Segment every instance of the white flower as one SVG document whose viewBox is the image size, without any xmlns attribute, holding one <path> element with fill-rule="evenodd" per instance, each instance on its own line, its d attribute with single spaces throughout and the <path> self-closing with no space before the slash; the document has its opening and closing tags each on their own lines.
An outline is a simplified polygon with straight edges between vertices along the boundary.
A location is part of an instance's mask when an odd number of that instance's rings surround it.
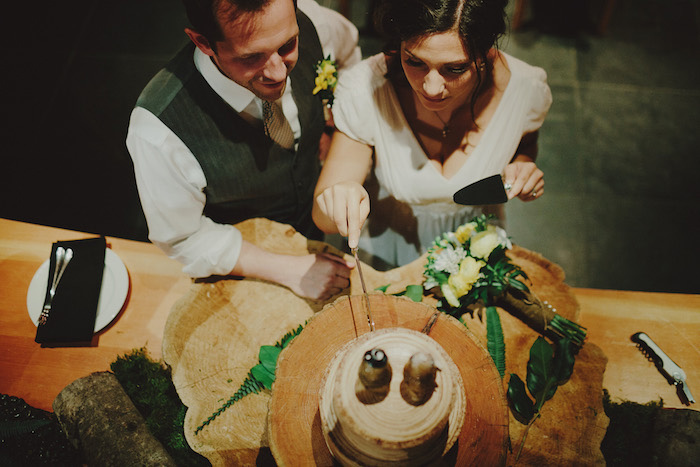
<svg viewBox="0 0 700 467">
<path fill-rule="evenodd" d="M 504 246 L 507 249 L 512 249 L 512 243 L 506 232 L 503 228 L 499 227 L 495 227 L 500 245 Z"/>
<path fill-rule="evenodd" d="M 467 253 L 461 246 L 456 248 L 446 248 L 438 253 L 433 264 L 433 268 L 437 271 L 444 271 L 450 274 L 456 274 L 459 270 L 460 262 L 466 257 Z"/>
<path fill-rule="evenodd" d="M 453 245 L 458 247 L 461 243 L 458 239 L 455 233 L 456 232 L 449 232 L 445 234 L 445 239 Z"/>
<path fill-rule="evenodd" d="M 439 283 L 434 277 L 430 276 L 426 276 L 423 286 L 425 290 L 429 290 L 435 287 L 440 285 Z"/>
</svg>

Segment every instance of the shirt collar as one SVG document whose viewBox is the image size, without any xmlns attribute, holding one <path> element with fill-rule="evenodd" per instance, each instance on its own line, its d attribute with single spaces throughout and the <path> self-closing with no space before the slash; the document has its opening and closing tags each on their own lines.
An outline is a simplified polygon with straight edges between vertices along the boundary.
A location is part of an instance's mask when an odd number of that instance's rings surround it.
<svg viewBox="0 0 700 467">
<path fill-rule="evenodd" d="M 195 48 L 194 57 L 195 66 L 215 92 L 236 111 L 240 112 L 248 106 L 255 99 L 255 95 L 249 90 L 235 82 L 223 74 L 213 62 L 210 57 L 197 48 Z"/>
<path fill-rule="evenodd" d="M 194 59 L 195 66 L 205 80 L 217 94 L 237 112 L 243 112 L 250 113 L 257 118 L 261 118 L 262 114 L 262 103 L 260 99 L 256 97 L 254 93 L 230 79 L 221 72 L 208 55 L 205 54 L 195 46 Z M 285 91 L 285 99 L 291 99 L 291 90 L 290 77 L 287 77 L 287 85 Z"/>
</svg>

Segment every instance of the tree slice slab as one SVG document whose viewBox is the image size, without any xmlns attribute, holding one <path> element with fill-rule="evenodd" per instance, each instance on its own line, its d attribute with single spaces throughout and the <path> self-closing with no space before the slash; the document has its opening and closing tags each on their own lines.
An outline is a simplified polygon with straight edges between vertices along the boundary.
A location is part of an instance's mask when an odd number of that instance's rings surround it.
<svg viewBox="0 0 700 467">
<path fill-rule="evenodd" d="M 279 465 L 333 465 L 333 460 L 323 438 L 319 410 L 319 400 L 324 371 L 341 348 L 354 339 L 369 332 L 363 295 L 341 297 L 312 318 L 304 329 L 280 355 L 269 408 L 269 437 L 271 451 Z M 499 465 L 504 464 L 508 442 L 508 410 L 500 378 L 488 353 L 473 335 L 458 320 L 440 313 L 429 334 L 443 348 L 457 366 L 463 381 L 467 400 L 463 426 L 457 442 L 445 459 L 445 465 Z M 377 330 L 400 327 L 420 331 L 436 311 L 433 307 L 404 298 L 379 293 L 369 294 L 372 316 Z"/>
<path fill-rule="evenodd" d="M 598 346 L 587 341 L 577 356 L 573 374 L 567 383 L 559 387 L 553 398 L 544 404 L 540 417 L 530 429 L 518 464 L 523 466 L 558 465 L 606 465 L 600 446 L 610 422 L 603 408 L 603 376 L 607 362 L 607 357 Z M 507 255 L 528 274 L 528 286 L 540 299 L 552 305 L 562 317 L 578 322 L 580 307 L 571 289 L 565 282 L 565 273 L 561 267 L 536 252 L 514 245 Z M 515 373 L 525 382 L 530 348 L 539 335 L 521 321 L 504 310 L 499 309 L 506 349 L 506 370 L 502 385 L 507 388 L 510 373 Z M 420 283 L 425 262 L 424 256 L 406 266 L 386 272 L 397 282 L 392 282 L 387 292 L 398 292 L 410 284 Z M 525 426 L 516 420 L 511 412 L 509 428 L 512 449 L 509 453 L 508 464 L 512 464 L 525 432 Z M 477 312 L 472 315 L 464 315 L 462 319 L 473 334 L 486 346 L 486 325 Z M 381 276 L 372 274 L 371 284 L 368 288 L 386 284 Z M 425 297 L 424 302 L 431 304 L 438 302 L 433 297 Z"/>
<path fill-rule="evenodd" d="M 255 465 L 260 462 L 274 463 L 268 450 L 264 449 L 267 445 L 267 409 L 270 392 L 265 390 L 258 394 L 248 395 L 223 412 L 196 435 L 195 430 L 224 404 L 237 390 L 246 377 L 251 367 L 257 364 L 259 350 L 262 345 L 273 345 L 288 332 L 295 329 L 323 307 L 326 303 L 302 299 L 281 285 L 253 279 L 230 278 L 194 283 L 186 294 L 173 307 L 166 323 L 163 339 L 163 358 L 171 368 L 174 385 L 183 403 L 188 407 L 184 424 L 185 437 L 192 449 L 204 456 L 214 465 Z M 244 239 L 271 251 L 298 255 L 330 251 L 342 255 L 327 244 L 308 240 L 289 226 L 262 219 L 252 219 L 237 225 Z"/>
<path fill-rule="evenodd" d="M 386 328 L 367 333 L 351 341 L 338 351 L 325 372 L 320 390 L 319 409 L 324 437 L 332 455 L 344 465 L 423 466 L 434 462 L 449 452 L 461 433 L 467 402 L 461 375 L 458 368 L 440 345 L 425 333 L 403 328 Z M 406 401 L 404 395 L 415 394 L 401 391 L 406 379 L 404 368 L 416 353 L 428 355 L 438 369 L 429 397 L 419 404 L 417 400 Z M 366 352 L 372 349 L 380 349 L 387 357 L 387 368 L 391 369 L 389 381 L 377 398 L 367 397 L 364 392 L 365 387 L 359 380 L 358 372 Z M 358 397 L 358 388 L 363 397 Z"/>
<path fill-rule="evenodd" d="M 188 408 L 184 427 L 186 439 L 193 449 L 208 458 L 213 465 L 269 465 L 275 463 L 268 449 L 268 404 L 271 394 L 267 391 L 245 397 L 223 413 L 196 436 L 195 429 L 235 393 L 252 366 L 257 363 L 260 345 L 272 345 L 327 304 L 301 299 L 284 287 L 258 280 L 225 278 L 221 280 L 194 284 L 185 296 L 174 305 L 165 327 L 163 339 L 163 358 L 172 368 L 173 381 L 181 399 Z M 588 341 L 579 354 L 571 380 L 559 388 L 553 399 L 545 403 L 541 417 L 530 430 L 519 465 L 596 465 L 604 463 L 600 445 L 609 422 L 602 405 L 602 381 L 607 359 L 598 347 Z M 514 246 L 508 255 L 524 269 L 530 278 L 532 290 L 553 305 L 565 317 L 576 320 L 579 306 L 565 281 L 564 271 L 535 252 Z M 289 226 L 262 219 L 252 219 L 237 225 L 244 239 L 271 251 L 292 254 L 329 251 L 342 254 L 325 243 L 309 241 Z M 500 311 L 506 342 L 507 374 L 513 372 L 524 378 L 529 349 L 538 334 L 504 311 Z M 410 264 L 382 273 L 363 264 L 363 271 L 368 290 L 389 284 L 388 293 L 400 292 L 408 285 L 421 283 L 425 258 L 420 258 Z M 485 326 L 477 315 L 466 319 L 471 333 L 485 346 Z M 510 415 L 511 444 L 517 449 L 524 427 Z M 341 294 L 358 295 L 362 293 L 359 277 L 353 270 L 350 288 Z M 433 305 L 437 302 L 428 296 L 424 303 Z M 358 325 L 367 327 L 365 317 Z"/>
</svg>

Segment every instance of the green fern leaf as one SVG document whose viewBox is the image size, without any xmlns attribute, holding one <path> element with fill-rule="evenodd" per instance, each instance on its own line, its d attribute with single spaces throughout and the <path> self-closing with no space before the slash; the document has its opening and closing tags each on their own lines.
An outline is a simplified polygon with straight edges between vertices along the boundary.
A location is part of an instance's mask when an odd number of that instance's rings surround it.
<svg viewBox="0 0 700 467">
<path fill-rule="evenodd" d="M 274 345 L 281 348 L 285 348 L 291 341 L 295 337 L 300 334 L 303 329 L 306 322 L 300 325 L 295 329 L 289 332 L 279 341 Z"/>
<path fill-rule="evenodd" d="M 44 419 L 28 419 L 30 420 L 10 421 L 0 421 L 0 439 L 6 439 L 15 436 L 30 433 L 37 429 L 50 423 L 50 420 Z"/>
<path fill-rule="evenodd" d="M 264 385 L 253 376 L 252 372 L 249 372 L 246 378 L 236 392 L 216 411 L 206 420 L 195 429 L 195 434 L 198 434 L 201 430 L 215 419 L 229 407 L 244 397 L 252 393 L 258 393 L 264 389 Z"/>
<path fill-rule="evenodd" d="M 238 390 L 216 411 L 206 420 L 196 428 L 195 434 L 198 434 L 201 430 L 233 404 L 249 394 L 258 393 L 265 388 L 270 389 L 275 378 L 275 364 L 281 350 L 273 350 L 272 347 L 282 349 L 288 345 L 294 337 L 300 334 L 306 322 L 286 334 L 273 346 L 261 346 L 261 350 L 259 354 L 259 363 L 252 368 Z"/>
</svg>

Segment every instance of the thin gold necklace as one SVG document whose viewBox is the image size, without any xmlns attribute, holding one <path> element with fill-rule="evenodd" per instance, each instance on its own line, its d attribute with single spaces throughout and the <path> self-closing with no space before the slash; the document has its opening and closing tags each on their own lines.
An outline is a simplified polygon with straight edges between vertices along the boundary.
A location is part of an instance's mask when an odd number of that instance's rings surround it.
<svg viewBox="0 0 700 467">
<path fill-rule="evenodd" d="M 437 111 L 433 111 L 437 117 L 443 125 L 442 132 L 441 131 L 442 137 L 443 139 L 447 138 L 450 132 L 450 125 L 454 111 L 446 123 L 440 116 Z"/>
</svg>

